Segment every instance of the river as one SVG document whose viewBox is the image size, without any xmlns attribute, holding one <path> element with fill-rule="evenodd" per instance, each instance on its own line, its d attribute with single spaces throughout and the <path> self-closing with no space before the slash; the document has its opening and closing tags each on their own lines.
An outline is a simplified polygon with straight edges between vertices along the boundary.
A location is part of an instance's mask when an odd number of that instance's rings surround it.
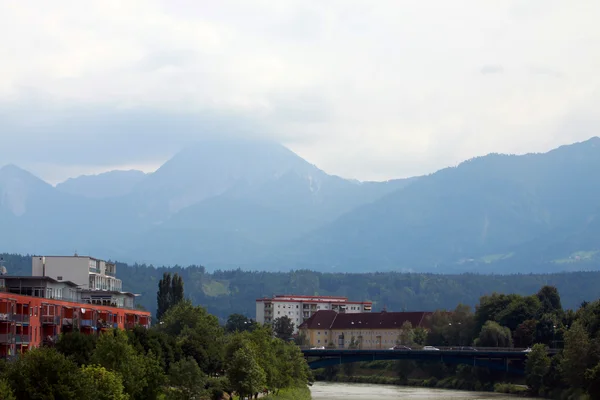
<svg viewBox="0 0 600 400">
<path fill-rule="evenodd" d="M 409 387 L 386 385 L 358 384 L 330 383 L 316 382 L 311 388 L 312 400 L 352 400 L 417 399 L 423 400 L 444 399 L 449 399 L 486 400 L 490 399 L 497 400 L 513 400 L 517 399 L 522 400 L 527 400 L 528 398 L 499 394 L 448 390 Z"/>
</svg>

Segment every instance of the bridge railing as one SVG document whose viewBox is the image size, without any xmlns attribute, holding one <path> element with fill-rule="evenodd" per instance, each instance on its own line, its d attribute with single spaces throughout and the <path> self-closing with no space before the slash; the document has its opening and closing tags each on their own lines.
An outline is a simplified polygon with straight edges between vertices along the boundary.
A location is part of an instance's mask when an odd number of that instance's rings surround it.
<svg viewBox="0 0 600 400">
<path fill-rule="evenodd" d="M 475 352 L 510 352 L 514 353 L 519 352 L 525 352 L 529 348 L 489 347 L 456 346 L 431 346 L 440 351 Z M 411 350 L 402 350 L 404 349 L 393 350 L 389 348 L 374 348 L 368 347 L 350 349 L 346 348 L 316 348 L 308 346 L 300 346 L 301 350 L 306 351 L 332 351 L 336 352 L 341 351 L 393 351 L 397 352 L 408 351 L 437 351 L 424 349 L 424 346 L 410 346 Z M 549 348 L 548 351 L 552 353 L 558 352 L 560 349 Z"/>
</svg>

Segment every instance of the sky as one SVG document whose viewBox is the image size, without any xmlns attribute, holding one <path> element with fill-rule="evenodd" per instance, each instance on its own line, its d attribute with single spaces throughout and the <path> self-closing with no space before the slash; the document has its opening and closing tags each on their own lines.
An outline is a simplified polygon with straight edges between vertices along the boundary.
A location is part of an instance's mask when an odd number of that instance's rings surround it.
<svg viewBox="0 0 600 400">
<path fill-rule="evenodd" d="M 553 0 L 423 0 L 419 1 L 275 0 L 127 0 L 31 0 L 24 2 L 0 0 L 0 164 L 14 163 L 53 183 L 82 174 L 133 168 L 152 171 L 186 145 L 207 136 L 239 136 L 275 139 L 329 173 L 362 180 L 380 180 L 420 175 L 490 152 L 515 153 L 537 152 L 600 135 L 600 2 L 596 0 L 561 1 Z"/>
</svg>

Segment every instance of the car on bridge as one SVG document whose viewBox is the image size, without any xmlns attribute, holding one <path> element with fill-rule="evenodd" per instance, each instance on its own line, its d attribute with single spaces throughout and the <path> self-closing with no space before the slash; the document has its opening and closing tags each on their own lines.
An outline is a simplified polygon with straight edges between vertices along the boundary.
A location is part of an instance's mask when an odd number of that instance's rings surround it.
<svg viewBox="0 0 600 400">
<path fill-rule="evenodd" d="M 413 350 L 409 347 L 404 345 L 395 345 L 395 346 L 390 348 L 389 350 L 406 351 Z"/>
<path fill-rule="evenodd" d="M 470 346 L 463 346 L 459 347 L 454 347 L 450 348 L 450 350 L 465 351 L 479 351 L 475 348 Z"/>
<path fill-rule="evenodd" d="M 311 350 L 325 350 L 325 347 L 323 346 L 319 347 L 313 347 L 309 349 Z"/>
<path fill-rule="evenodd" d="M 421 349 L 427 351 L 438 351 L 441 350 L 437 348 L 432 346 L 425 346 Z"/>
</svg>

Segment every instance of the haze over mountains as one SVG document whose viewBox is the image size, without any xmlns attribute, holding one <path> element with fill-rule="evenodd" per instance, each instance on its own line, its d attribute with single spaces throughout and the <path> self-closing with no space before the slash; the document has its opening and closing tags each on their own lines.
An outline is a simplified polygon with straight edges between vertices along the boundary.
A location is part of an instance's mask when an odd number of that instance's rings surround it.
<svg viewBox="0 0 600 400">
<path fill-rule="evenodd" d="M 598 268 L 600 244 L 600 138 L 593 138 L 585 142 L 562 147 L 545 154 L 511 156 L 494 154 L 477 158 L 423 177 L 385 182 L 356 182 L 327 174 L 279 144 L 257 141 L 203 141 L 182 151 L 155 172 L 119 171 L 71 179 L 54 187 L 13 165 L 0 168 L 0 251 L 25 253 L 68 254 L 76 251 L 105 258 L 161 264 L 201 264 L 210 269 L 235 267 L 276 270 L 299 268 L 355 272 L 387 270 L 446 272 L 472 271 L 489 272 L 524 272 Z"/>
</svg>

